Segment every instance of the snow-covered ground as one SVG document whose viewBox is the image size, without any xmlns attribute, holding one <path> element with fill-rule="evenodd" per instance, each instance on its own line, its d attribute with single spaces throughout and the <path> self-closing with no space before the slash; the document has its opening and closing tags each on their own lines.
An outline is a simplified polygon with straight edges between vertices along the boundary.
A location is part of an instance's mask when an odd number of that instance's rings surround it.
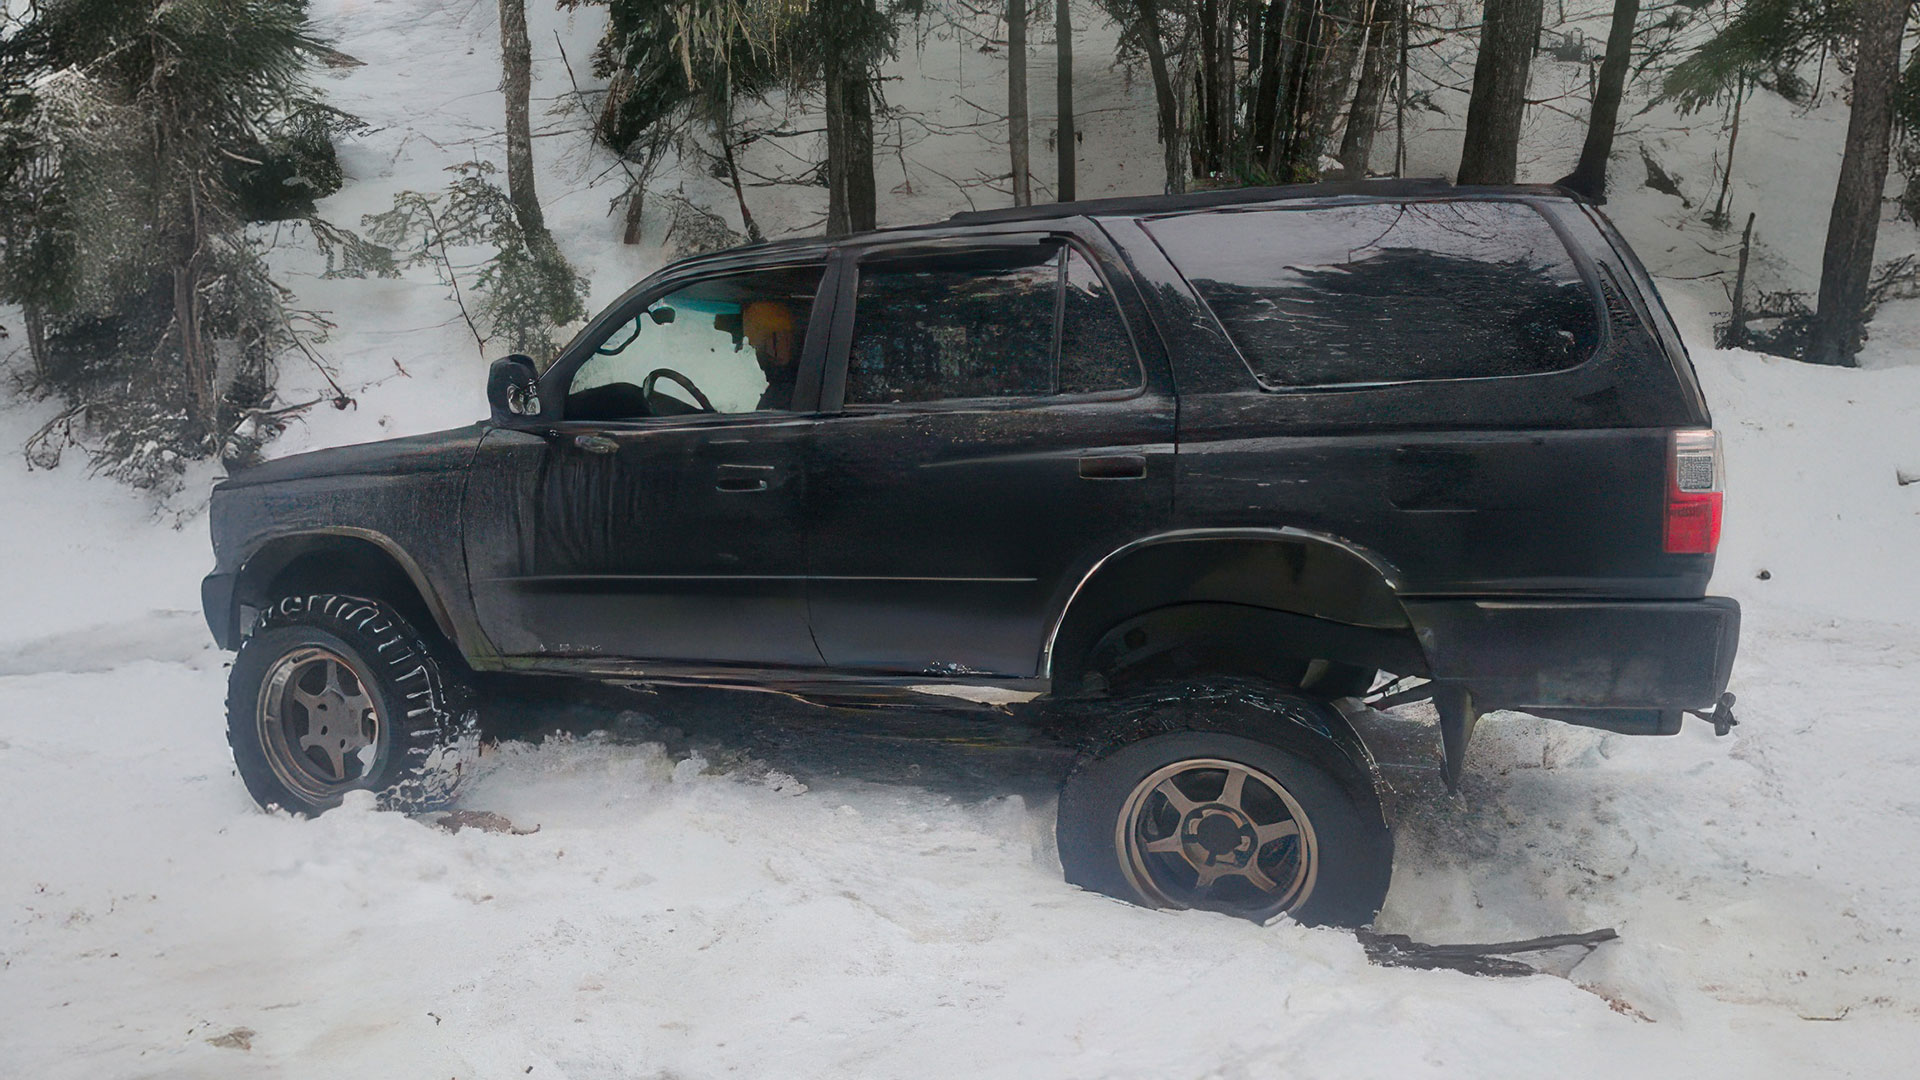
<svg viewBox="0 0 1920 1080">
<path fill-rule="evenodd" d="M 1732 488 L 1716 587 L 1747 607 L 1736 685 L 1743 725 L 1725 740 L 1694 724 L 1674 739 L 1634 739 L 1503 714 L 1483 723 L 1457 800 L 1420 761 L 1431 738 L 1417 715 L 1390 729 L 1400 852 L 1381 929 L 1432 941 L 1493 940 L 1614 926 L 1622 939 L 1523 981 L 1372 967 L 1350 934 L 1133 909 L 1061 883 L 1044 768 L 887 740 L 775 738 L 772 707 L 749 699 L 722 716 L 667 695 L 563 725 L 612 732 L 505 745 L 464 800 L 538 833 L 449 832 L 356 805 L 308 822 L 257 812 L 233 773 L 221 729 L 226 656 L 210 648 L 196 606 L 206 565 L 205 469 L 164 509 L 70 462 L 34 473 L 8 452 L 50 414 L 44 404 L 0 407 L 0 549 L 13 558 L 0 623 L 0 1077 L 449 1077 L 693 1078 L 713 1076 L 1908 1076 L 1919 1058 L 1920 734 L 1920 483 L 1920 371 L 1892 318 L 1866 372 L 1823 369 L 1706 347 L 1723 296 L 1702 248 L 1730 242 L 1696 223 L 1717 135 L 1686 136 L 1658 113 L 1635 119 L 1696 205 L 1640 188 L 1637 155 L 1623 151 L 1613 214 L 1666 281 L 1726 439 Z M 476 153 L 499 158 L 493 7 L 428 0 L 315 0 L 322 23 L 365 66 L 328 79 L 332 98 L 376 127 L 342 149 L 353 182 L 321 210 L 347 226 Z M 309 412 L 273 447 L 274 454 L 465 423 L 482 412 L 483 359 L 435 282 L 330 280 L 291 228 L 272 257 L 283 282 L 341 326 L 325 350 L 357 405 Z M 1761 103 L 1748 112 L 1754 164 L 1736 175 L 1736 210 L 1758 209 L 1773 282 L 1807 287 L 1844 112 L 1795 115 Z M 604 302 L 663 260 L 656 220 L 644 246 L 622 247 L 606 206 L 619 187 L 565 111 L 542 119 L 541 180 L 555 232 Z M 1086 194 L 1151 190 L 1158 173 L 1148 86 L 1106 69 L 1100 28 L 1090 26 L 1081 71 Z M 954 179 L 997 168 L 990 139 L 968 132 L 925 137 L 881 183 L 884 221 L 925 220 L 965 204 Z M 898 62 L 889 96 L 920 109 L 949 108 L 963 75 L 990 107 L 999 61 L 937 35 Z M 560 48 L 583 78 L 601 14 L 533 8 L 541 106 L 570 87 Z M 752 189 L 770 231 L 808 227 L 823 198 L 814 190 Z M 1552 180 L 1567 139 L 1548 118 L 1529 136 L 1528 179 Z M 1414 172 L 1449 166 L 1447 119 L 1419 117 Z M 1035 45 L 1036 138 L 1045 139 L 1051 49 Z M 289 363 L 286 398 L 306 401 L 324 382 Z M 724 190 L 693 174 L 687 192 L 725 213 Z M 1913 230 L 1890 225 L 1885 240 L 1899 251 Z"/>
<path fill-rule="evenodd" d="M 6 548 L 27 566 L 5 598 L 0 665 L 0 1075 L 28 1077 L 982 1076 L 1538 1076 L 1704 1076 L 1905 1075 L 1920 1046 L 1920 977 L 1909 929 L 1920 922 L 1920 732 L 1911 724 L 1920 668 L 1912 555 L 1920 550 L 1920 486 L 1898 487 L 1896 469 L 1920 465 L 1920 370 L 1830 372 L 1738 353 L 1698 355 L 1729 449 L 1733 491 L 1718 589 L 1742 598 L 1748 617 L 1735 679 L 1744 724 L 1726 740 L 1695 724 L 1673 739 L 1635 739 L 1498 714 L 1481 726 L 1463 798 L 1447 798 L 1431 769 L 1413 768 L 1424 731 L 1393 770 L 1401 847 L 1381 928 L 1431 941 L 1496 940 L 1613 925 L 1623 937 L 1553 975 L 1508 981 L 1370 966 L 1350 934 L 1134 909 L 1063 885 L 1051 839 L 1053 803 L 1028 762 L 965 759 L 913 744 L 702 737 L 679 698 L 641 699 L 604 734 L 505 745 L 464 800 L 538 833 L 448 832 L 355 805 L 310 822 L 257 812 L 233 773 L 220 727 L 225 662 L 185 606 L 205 558 L 199 535 L 149 523 L 141 501 L 105 481 L 0 470 Z M 17 438 L 29 416 L 0 413 L 0 437 Z M 63 578 L 82 594 L 78 612 L 60 602 Z"/>
</svg>

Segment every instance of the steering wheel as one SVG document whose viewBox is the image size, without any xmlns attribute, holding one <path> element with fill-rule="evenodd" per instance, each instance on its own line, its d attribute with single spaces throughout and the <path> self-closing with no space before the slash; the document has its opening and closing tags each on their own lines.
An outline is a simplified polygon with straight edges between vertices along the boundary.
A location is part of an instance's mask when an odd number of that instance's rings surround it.
<svg viewBox="0 0 1920 1080">
<path fill-rule="evenodd" d="M 653 401 L 656 381 L 664 376 L 687 391 L 697 402 L 699 411 L 710 413 L 717 411 L 710 401 L 687 376 L 669 368 L 659 368 L 650 372 L 645 378 L 641 386 L 641 392 L 651 408 Z"/>
</svg>

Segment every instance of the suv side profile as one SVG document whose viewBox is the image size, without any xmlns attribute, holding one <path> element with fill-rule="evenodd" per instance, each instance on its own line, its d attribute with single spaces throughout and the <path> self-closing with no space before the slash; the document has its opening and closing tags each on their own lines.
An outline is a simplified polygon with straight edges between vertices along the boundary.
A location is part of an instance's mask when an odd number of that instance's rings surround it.
<svg viewBox="0 0 1920 1080">
<path fill-rule="evenodd" d="M 1690 362 L 1646 272 L 1596 209 L 1558 189 L 1392 181 L 1224 191 L 962 214 L 945 223 L 733 249 L 669 265 L 611 304 L 541 371 L 525 356 L 496 361 L 489 380 L 492 419 L 464 429 L 283 458 L 229 478 L 212 498 L 216 567 L 203 586 L 213 636 L 235 650 L 228 729 L 241 776 L 260 803 L 317 814 L 357 787 L 407 810 L 450 800 L 477 737 L 472 683 L 488 671 L 779 692 L 827 705 L 1017 709 L 1083 753 L 1061 792 L 1058 833 L 1068 879 L 1140 904 L 1363 925 L 1384 901 L 1393 852 L 1370 754 L 1348 717 L 1361 696 L 1380 709 L 1430 696 L 1439 712 L 1446 780 L 1456 784 L 1477 716 L 1499 708 L 1630 734 L 1673 734 L 1684 712 L 1711 709 L 1723 729 L 1740 614 L 1733 600 L 1707 596 L 1723 500 L 1717 436 Z"/>
</svg>

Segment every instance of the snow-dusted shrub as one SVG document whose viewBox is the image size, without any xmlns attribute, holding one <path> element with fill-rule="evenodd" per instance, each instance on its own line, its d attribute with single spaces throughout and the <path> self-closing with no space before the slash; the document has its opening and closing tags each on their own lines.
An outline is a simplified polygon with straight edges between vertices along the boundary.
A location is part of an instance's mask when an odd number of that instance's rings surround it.
<svg viewBox="0 0 1920 1080">
<path fill-rule="evenodd" d="M 442 192 L 399 192 L 392 209 L 363 219 L 373 241 L 391 248 L 399 265 L 432 267 L 455 299 L 482 353 L 496 342 L 509 351 L 527 354 L 544 364 L 556 349 L 555 330 L 584 316 L 588 280 L 571 267 L 549 238 L 532 239 L 522 227 L 506 191 L 493 182 L 494 165 L 472 160 L 449 169 L 457 178 Z M 457 260 L 470 251 L 480 252 L 479 262 L 470 266 Z M 471 270 L 464 289 L 461 277 Z"/>
</svg>

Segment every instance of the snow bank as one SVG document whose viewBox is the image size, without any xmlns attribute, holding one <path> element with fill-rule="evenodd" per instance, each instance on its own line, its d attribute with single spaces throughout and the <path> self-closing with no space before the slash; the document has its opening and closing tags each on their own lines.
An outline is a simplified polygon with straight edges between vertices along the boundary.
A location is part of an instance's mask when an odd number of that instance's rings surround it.
<svg viewBox="0 0 1920 1080">
<path fill-rule="evenodd" d="M 1787 605 L 1810 614 L 1910 621 L 1920 612 L 1920 365 L 1870 370 L 1824 368 L 1742 351 L 1710 351 L 1695 360 L 1725 443 L 1728 499 L 1714 588 L 1745 600 Z"/>
<path fill-rule="evenodd" d="M 1487 937 L 1609 922 L 1626 936 L 1562 978 L 1501 981 L 1370 967 L 1347 934 L 1138 910 L 1063 886 L 1050 847 L 1051 807 L 985 792 L 958 798 L 908 784 L 830 778 L 805 790 L 751 761 L 718 768 L 647 741 L 563 740 L 501 752 L 468 801 L 542 828 L 531 836 L 444 831 L 355 805 L 311 822 L 254 812 L 230 770 L 216 724 L 222 665 L 212 653 L 187 664 L 133 661 L 108 674 L 0 678 L 0 812 L 15 822 L 0 935 L 0 1067 L 15 1076 L 538 1076 L 799 1076 L 1538 1075 L 1544 1060 L 1561 1076 L 1871 1073 L 1892 1053 L 1920 1049 L 1915 988 L 1899 935 L 1819 875 L 1805 833 L 1821 811 L 1796 799 L 1804 773 L 1755 762 L 1782 736 L 1764 705 L 1733 752 L 1698 734 L 1658 744 L 1496 719 L 1477 749 L 1466 809 L 1418 789 L 1385 927 L 1436 937 Z M 241 1030 L 249 1049 L 209 1043 Z M 1919 851 L 1880 849 L 1911 868 Z"/>
</svg>

